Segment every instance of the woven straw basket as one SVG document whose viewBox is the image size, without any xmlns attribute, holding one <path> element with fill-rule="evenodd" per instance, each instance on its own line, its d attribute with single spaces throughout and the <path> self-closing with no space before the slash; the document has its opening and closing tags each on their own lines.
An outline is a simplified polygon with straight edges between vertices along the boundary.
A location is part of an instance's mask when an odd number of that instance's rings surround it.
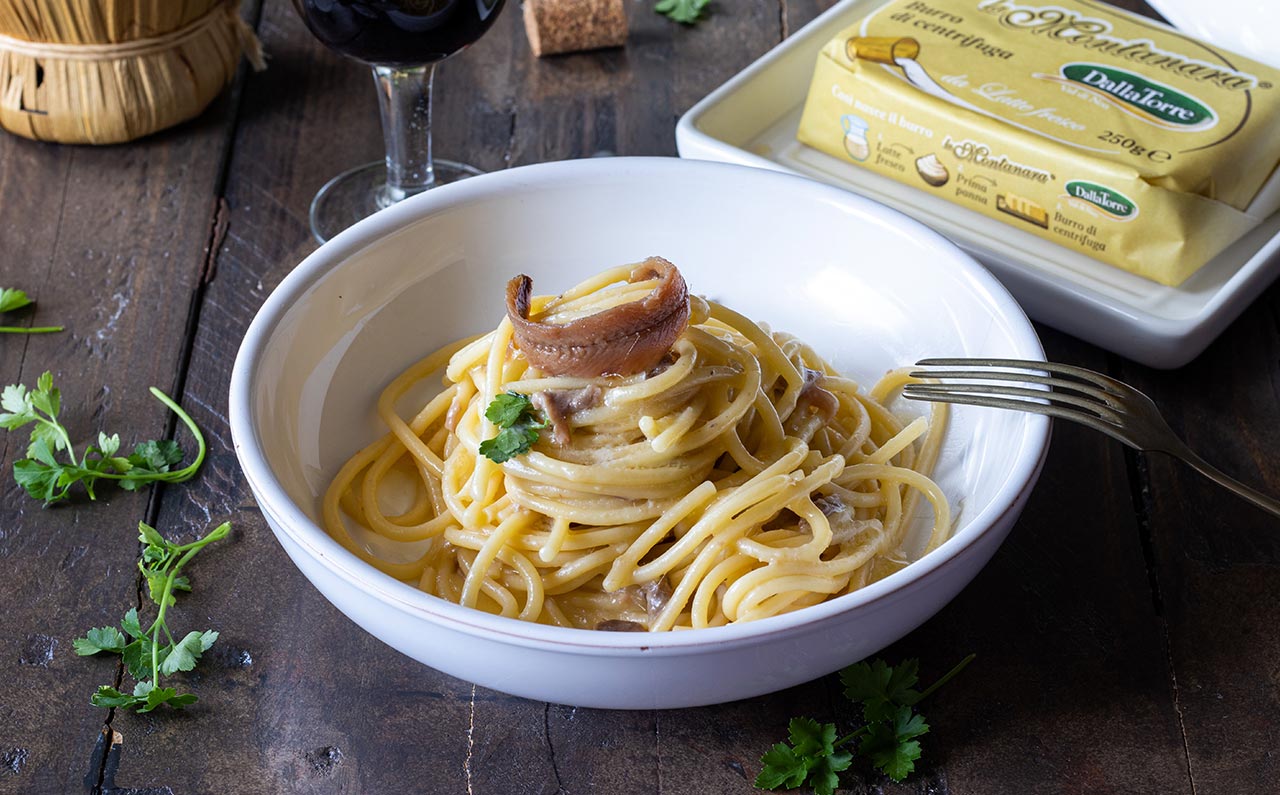
<svg viewBox="0 0 1280 795">
<path fill-rule="evenodd" d="M 259 70 L 263 64 L 259 43 L 238 13 L 239 0 L 0 0 L 0 128 L 32 139 L 68 143 L 108 144 L 132 140 L 197 116 L 232 79 L 242 52 Z"/>
</svg>

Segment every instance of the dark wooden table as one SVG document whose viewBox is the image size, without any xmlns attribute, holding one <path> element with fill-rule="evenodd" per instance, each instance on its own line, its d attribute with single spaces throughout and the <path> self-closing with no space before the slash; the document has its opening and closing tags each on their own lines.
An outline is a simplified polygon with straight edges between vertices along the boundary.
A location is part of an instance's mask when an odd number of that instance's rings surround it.
<svg viewBox="0 0 1280 795">
<path fill-rule="evenodd" d="M 244 7 L 272 58 L 266 73 L 246 75 L 198 121 L 134 144 L 103 148 L 61 147 L 0 135 L 0 284 L 25 288 L 39 299 L 38 312 L 19 321 L 65 322 L 66 334 L 0 339 L 3 383 L 27 382 L 51 368 L 63 390 L 66 422 L 84 439 L 103 425 L 140 438 L 174 434 L 173 418 L 146 393 L 153 384 L 179 397 L 210 438 L 210 459 L 193 482 L 43 510 L 4 475 L 0 522 L 0 661 L 0 793 L 587 793 L 748 793 L 762 752 L 784 737 L 788 718 L 800 714 L 847 722 L 854 716 L 831 678 L 751 701 L 683 711 L 615 712 L 566 708 L 507 697 L 434 672 L 381 645 L 334 610 L 289 563 L 255 507 L 232 453 L 226 415 L 228 379 L 239 340 L 265 296 L 313 246 L 306 223 L 309 199 L 337 170 L 381 156 L 374 97 L 367 73 L 318 46 L 284 0 L 267 0 Z M 900 786 L 865 771 L 844 777 L 854 793 L 1268 793 L 1280 788 L 1280 525 L 1168 459 L 1136 455 L 1093 433 L 1059 424 L 1046 470 L 1022 518 L 992 564 L 940 615 L 882 654 L 891 661 L 917 655 L 928 678 L 973 651 L 978 662 L 930 701 L 921 772 Z M 718 0 L 708 21 L 686 30 L 650 12 L 650 0 L 631 0 L 632 34 L 626 50 L 534 61 L 512 4 L 478 46 L 440 69 L 437 150 L 492 169 L 597 153 L 674 155 L 673 123 L 691 104 L 830 5 L 828 0 Z M 1178 432 L 1213 461 L 1273 494 L 1280 491 L 1280 290 L 1270 289 L 1196 361 L 1175 373 L 1150 370 L 1042 326 L 1049 357 L 1109 372 L 1152 394 Z M 188 683 L 202 700 L 184 713 L 111 713 L 88 705 L 95 687 L 119 678 L 116 660 L 75 656 L 72 639 L 142 603 L 134 539 L 139 519 L 186 540 L 227 519 L 235 534 L 192 567 L 197 590 L 178 605 L 178 624 L 220 629 L 221 639 Z M 25 433 L 0 436 L 4 473 L 25 448 Z"/>
</svg>

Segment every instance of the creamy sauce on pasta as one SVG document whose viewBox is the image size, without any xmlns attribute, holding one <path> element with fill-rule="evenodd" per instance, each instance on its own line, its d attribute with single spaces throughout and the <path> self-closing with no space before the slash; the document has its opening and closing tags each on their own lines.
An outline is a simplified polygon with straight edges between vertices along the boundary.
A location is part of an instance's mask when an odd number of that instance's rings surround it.
<svg viewBox="0 0 1280 795">
<path fill-rule="evenodd" d="M 324 525 L 332 536 L 363 560 L 444 600 L 524 620 L 581 628 L 666 630 L 715 626 L 785 613 L 858 589 L 907 563 L 904 541 L 922 495 L 933 516 L 926 552 L 944 542 L 952 522 L 944 494 L 928 476 L 938 455 L 947 406 L 935 403 L 931 417 L 904 421 L 884 405 L 911 378 L 895 370 L 868 391 L 838 373 L 802 341 L 756 324 L 726 307 L 694 297 L 689 323 L 660 367 L 630 377 L 551 377 L 532 368 L 513 341 L 512 325 L 506 318 L 491 333 L 435 351 L 392 382 L 378 399 L 378 412 L 390 432 L 352 457 L 334 479 L 323 500 Z M 497 433 L 484 411 L 497 394 L 562 393 L 590 388 L 598 400 L 567 413 L 568 441 L 558 445 L 546 431 L 529 452 L 498 464 L 478 454 L 479 444 Z M 546 322 L 565 322 L 639 299 L 653 289 L 654 281 L 626 282 L 629 266 L 604 272 L 557 297 L 534 298 L 534 311 Z M 396 562 L 374 552 L 351 532 L 356 526 L 422 552 L 414 561 Z M 442 378 L 443 389 L 411 418 L 396 413 L 396 402 L 424 379 Z M 832 400 L 813 398 L 819 386 Z"/>
</svg>

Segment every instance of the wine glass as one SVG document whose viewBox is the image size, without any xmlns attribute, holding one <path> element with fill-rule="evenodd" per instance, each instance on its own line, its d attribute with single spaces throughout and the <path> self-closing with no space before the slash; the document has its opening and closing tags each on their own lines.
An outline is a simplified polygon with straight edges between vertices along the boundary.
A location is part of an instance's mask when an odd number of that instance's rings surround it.
<svg viewBox="0 0 1280 795">
<path fill-rule="evenodd" d="M 483 173 L 472 165 L 441 159 L 433 160 L 431 138 L 431 98 L 435 64 L 473 43 L 491 27 L 505 0 L 292 0 L 310 31 L 329 48 L 371 66 L 377 88 L 386 152 L 385 161 L 361 166 L 334 177 L 318 192 L 310 207 L 311 230 L 321 244 L 353 223 L 396 202 L 439 185 Z"/>
</svg>

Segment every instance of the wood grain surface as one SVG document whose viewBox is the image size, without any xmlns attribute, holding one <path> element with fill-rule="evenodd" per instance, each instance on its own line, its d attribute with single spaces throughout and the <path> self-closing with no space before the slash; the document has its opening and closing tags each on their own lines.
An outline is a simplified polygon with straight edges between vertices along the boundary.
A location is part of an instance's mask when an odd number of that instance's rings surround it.
<svg viewBox="0 0 1280 795">
<path fill-rule="evenodd" d="M 258 512 L 235 462 L 227 422 L 227 387 L 236 348 L 263 299 L 314 246 L 307 227 L 308 204 L 318 188 L 338 171 L 382 156 L 371 78 L 311 39 L 286 0 L 243 5 L 272 59 L 267 72 L 245 75 L 199 120 L 134 144 L 100 149 L 52 146 L 0 136 L 0 285 L 24 287 L 40 301 L 16 320 L 69 326 L 67 334 L 0 339 L 3 383 L 31 382 L 46 368 L 55 372 L 78 443 L 99 426 L 148 437 L 174 433 L 172 417 L 145 392 L 150 384 L 174 393 L 207 434 L 211 453 L 200 475 L 188 484 L 132 494 L 104 489 L 101 499 L 43 510 L 5 478 L 0 509 L 0 650 L 9 672 L 0 682 L 0 793 L 406 793 L 511 794 L 749 793 L 761 756 L 797 714 L 849 724 L 855 717 L 832 677 L 757 699 L 704 708 L 656 712 L 575 709 L 510 697 L 437 673 L 391 650 L 342 617 L 293 568 Z M 972 585 L 932 620 L 880 655 L 891 661 L 919 656 L 927 680 L 972 651 L 978 661 L 927 704 L 930 725 L 918 774 L 899 786 L 856 766 L 843 780 L 855 793 L 1268 793 L 1280 782 L 1280 526 L 1171 460 L 1134 454 L 1098 435 L 1059 424 L 1044 475 L 1010 538 Z M 435 150 L 490 170 L 601 153 L 675 155 L 674 123 L 692 104 L 832 4 L 826 0 L 717 0 L 703 24 L 685 29 L 651 12 L 649 0 L 628 0 L 632 34 L 625 49 L 534 60 L 513 5 L 474 48 L 440 66 Z M 1049 357 L 1112 373 L 1149 392 L 1187 441 L 1221 467 L 1275 494 L 1280 489 L 1280 291 L 1272 288 L 1198 360 L 1175 373 L 1149 370 L 1041 326 Z M 218 628 L 222 638 L 187 682 L 201 701 L 186 711 L 140 715 L 94 709 L 89 694 L 122 676 L 115 660 L 76 657 L 71 640 L 142 603 L 133 528 L 149 519 L 173 538 L 192 539 L 220 521 L 234 523 L 231 540 L 209 548 L 192 568 L 195 589 L 173 613 L 176 625 Z M 25 435 L 0 436 L 5 472 L 24 451 Z"/>
</svg>

